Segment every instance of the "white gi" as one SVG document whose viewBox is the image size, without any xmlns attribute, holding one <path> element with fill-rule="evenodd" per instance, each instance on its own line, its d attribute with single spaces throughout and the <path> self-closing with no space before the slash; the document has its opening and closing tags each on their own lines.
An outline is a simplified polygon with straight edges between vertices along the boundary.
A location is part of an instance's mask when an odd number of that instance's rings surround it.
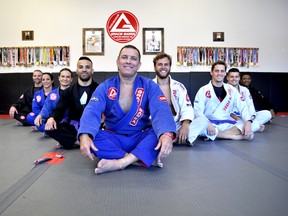
<svg viewBox="0 0 288 216">
<path fill-rule="evenodd" d="M 183 84 L 173 79 L 169 75 L 170 82 L 171 98 L 171 102 L 176 113 L 176 115 L 172 117 L 174 117 L 174 119 L 176 126 L 177 134 L 181 126 L 183 120 L 190 120 L 191 122 L 189 126 L 189 130 L 188 141 L 192 144 L 198 136 L 199 134 L 202 130 L 207 128 L 208 124 L 208 122 L 206 118 L 202 116 L 197 118 L 195 118 L 194 111 L 190 98 L 187 92 L 187 90 Z M 157 83 L 157 77 L 152 80 L 156 83 Z"/>
<path fill-rule="evenodd" d="M 256 112 L 253 101 L 253 99 L 248 88 L 240 85 L 238 85 L 239 89 L 240 97 L 241 95 L 241 100 L 243 100 L 246 102 L 249 112 L 252 116 L 253 124 L 252 122 L 251 128 L 252 126 L 252 131 L 255 132 L 259 130 L 261 125 L 263 125 L 269 121 L 272 117 L 271 112 L 267 110 L 264 110 Z M 235 109 L 233 113 L 239 117 L 240 117 L 237 109 Z"/>
<path fill-rule="evenodd" d="M 216 133 L 215 135 L 207 135 L 207 128 L 201 131 L 200 135 L 205 136 L 211 139 L 211 140 L 215 140 L 219 130 L 224 131 L 234 126 L 236 126 L 239 130 L 243 132 L 244 122 L 252 119 L 252 115 L 250 114 L 248 109 L 246 103 L 240 99 L 240 95 L 236 88 L 229 84 L 223 83 L 224 88 L 227 94 L 221 103 L 219 99 L 218 99 L 214 91 L 211 81 L 206 85 L 201 87 L 198 91 L 195 97 L 194 104 L 194 110 L 196 116 L 205 116 L 207 120 L 212 121 L 213 126 L 215 127 Z M 232 121 L 230 115 L 236 108 L 241 116 L 241 118 L 238 122 Z"/>
</svg>

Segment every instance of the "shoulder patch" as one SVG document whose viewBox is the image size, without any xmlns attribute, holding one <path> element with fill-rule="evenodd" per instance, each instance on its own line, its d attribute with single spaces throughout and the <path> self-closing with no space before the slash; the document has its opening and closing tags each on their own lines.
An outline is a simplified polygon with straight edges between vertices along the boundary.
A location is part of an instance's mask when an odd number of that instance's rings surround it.
<svg viewBox="0 0 288 216">
<path fill-rule="evenodd" d="M 55 93 L 51 93 L 50 96 L 50 100 L 54 101 L 55 100 L 57 99 L 57 94 Z"/>
<path fill-rule="evenodd" d="M 168 101 L 166 97 L 163 95 L 159 95 L 161 96 L 158 96 L 159 101 L 163 102 L 167 102 Z"/>
<path fill-rule="evenodd" d="M 36 101 L 39 102 L 41 101 L 41 96 L 39 95 L 36 96 Z"/>
</svg>

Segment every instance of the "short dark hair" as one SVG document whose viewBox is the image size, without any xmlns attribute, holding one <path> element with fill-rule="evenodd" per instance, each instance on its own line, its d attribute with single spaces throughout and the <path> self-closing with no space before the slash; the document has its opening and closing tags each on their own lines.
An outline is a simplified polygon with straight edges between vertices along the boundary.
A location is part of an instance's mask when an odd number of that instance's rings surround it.
<svg viewBox="0 0 288 216">
<path fill-rule="evenodd" d="M 155 56 L 153 60 L 154 66 L 156 66 L 156 63 L 157 61 L 166 57 L 168 58 L 170 62 L 170 67 L 172 64 L 172 60 L 171 56 L 165 53 L 159 53 L 159 54 Z"/>
<path fill-rule="evenodd" d="M 71 75 L 72 78 L 73 76 L 73 72 L 68 68 L 62 68 L 59 73 L 58 76 L 60 76 L 62 71 L 69 71 Z"/>
<path fill-rule="evenodd" d="M 227 66 L 225 62 L 221 60 L 220 60 L 218 61 L 217 61 L 212 64 L 211 71 L 213 71 L 216 65 L 223 65 L 225 68 L 225 72 L 227 70 Z"/>
<path fill-rule="evenodd" d="M 85 56 L 81 56 L 78 60 L 78 61 L 82 60 L 86 60 L 91 62 L 92 66 L 93 64 L 93 63 L 91 59 L 89 57 Z"/>
<path fill-rule="evenodd" d="M 240 74 L 240 78 L 241 80 L 244 75 L 249 75 L 251 79 L 251 73 L 249 72 L 243 72 Z"/>
<path fill-rule="evenodd" d="M 228 71 L 227 75 L 228 73 L 228 75 L 232 72 L 238 72 L 240 76 L 240 72 L 238 68 L 230 68 Z"/>
<path fill-rule="evenodd" d="M 41 74 L 44 75 L 49 75 L 51 80 L 54 80 L 54 78 L 52 74 L 47 72 Z"/>
<path fill-rule="evenodd" d="M 133 45 L 128 44 L 128 45 L 123 46 L 120 50 L 118 56 L 118 60 L 123 49 L 128 48 L 135 49 L 138 53 L 139 57 L 139 61 L 141 61 L 141 55 L 139 49 L 137 48 Z"/>
<path fill-rule="evenodd" d="M 47 72 L 43 73 L 42 72 L 42 77 L 45 75 L 49 75 L 52 82 L 53 81 L 54 81 L 54 78 L 52 74 Z M 55 84 L 54 83 L 54 82 L 52 84 L 53 88 Z"/>
</svg>

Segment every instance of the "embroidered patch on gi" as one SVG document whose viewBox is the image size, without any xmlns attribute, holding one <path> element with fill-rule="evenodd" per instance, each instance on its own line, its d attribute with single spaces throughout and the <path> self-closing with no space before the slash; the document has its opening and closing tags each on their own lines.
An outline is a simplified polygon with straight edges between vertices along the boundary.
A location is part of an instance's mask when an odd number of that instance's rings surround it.
<svg viewBox="0 0 288 216">
<path fill-rule="evenodd" d="M 39 102 L 41 101 L 41 96 L 39 95 L 37 96 L 36 97 L 36 101 Z"/>
<path fill-rule="evenodd" d="M 229 88 L 228 90 L 228 94 L 231 95 L 232 93 L 232 89 Z"/>
<path fill-rule="evenodd" d="M 241 92 L 241 97 L 239 98 L 243 101 L 245 101 L 244 92 Z"/>
<path fill-rule="evenodd" d="M 108 94 L 108 98 L 112 100 L 115 100 L 116 98 L 117 93 L 117 89 L 115 87 L 111 87 L 110 89 L 109 87 Z"/>
<path fill-rule="evenodd" d="M 50 100 L 52 100 L 53 101 L 57 99 L 57 94 L 53 93 L 51 93 L 50 96 Z"/>
<path fill-rule="evenodd" d="M 185 88 L 181 83 L 180 85 L 181 88 L 184 92 Z"/>
<path fill-rule="evenodd" d="M 98 98 L 94 97 L 93 97 L 89 100 L 96 102 L 100 101 L 99 100 Z"/>
<path fill-rule="evenodd" d="M 231 99 L 230 97 L 227 103 L 226 103 L 223 109 L 225 111 L 226 111 L 230 104 L 231 100 Z"/>
<path fill-rule="evenodd" d="M 211 98 L 211 94 L 209 89 L 205 94 L 207 98 Z"/>
<path fill-rule="evenodd" d="M 137 88 L 135 92 L 136 98 L 138 105 L 141 105 L 144 93 L 144 89 L 142 88 Z"/>
<path fill-rule="evenodd" d="M 186 101 L 189 102 L 190 102 L 190 98 L 188 94 L 186 94 Z"/>
<path fill-rule="evenodd" d="M 139 120 L 144 114 L 144 110 L 140 107 L 138 107 L 137 111 L 133 117 L 132 118 L 130 122 L 130 125 L 135 126 L 137 125 L 137 123 Z"/>
<path fill-rule="evenodd" d="M 167 98 L 163 95 L 162 96 L 158 96 L 158 99 L 162 102 L 167 102 Z"/>
<path fill-rule="evenodd" d="M 177 90 L 174 89 L 173 91 L 173 95 L 176 101 L 177 99 Z"/>
</svg>

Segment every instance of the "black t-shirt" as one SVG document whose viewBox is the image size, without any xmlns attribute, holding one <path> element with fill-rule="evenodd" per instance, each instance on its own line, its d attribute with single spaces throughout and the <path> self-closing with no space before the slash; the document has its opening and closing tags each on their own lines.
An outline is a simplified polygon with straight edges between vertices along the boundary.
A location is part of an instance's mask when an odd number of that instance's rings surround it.
<svg viewBox="0 0 288 216">
<path fill-rule="evenodd" d="M 221 87 L 217 87 L 213 85 L 214 91 L 216 95 L 220 102 L 222 102 L 222 101 L 226 96 L 227 93 L 226 92 L 223 85 Z"/>
<path fill-rule="evenodd" d="M 88 103 L 88 96 L 90 92 L 91 87 L 89 86 L 82 86 L 78 85 L 78 89 L 80 98 L 80 104 L 84 106 Z"/>
</svg>

